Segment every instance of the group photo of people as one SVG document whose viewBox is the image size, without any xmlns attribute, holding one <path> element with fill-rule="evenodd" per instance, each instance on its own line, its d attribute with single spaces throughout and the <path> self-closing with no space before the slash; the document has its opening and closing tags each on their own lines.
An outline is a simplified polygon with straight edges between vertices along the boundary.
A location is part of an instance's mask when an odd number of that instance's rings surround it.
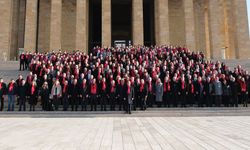
<svg viewBox="0 0 250 150">
<path fill-rule="evenodd" d="M 94 47 L 88 55 L 80 51 L 65 52 L 61 51 L 45 53 L 22 53 L 19 58 L 20 60 L 20 70 L 29 71 L 26 78 L 20 73 L 17 78 L 10 81 L 5 81 L 1 77 L 0 84 L 1 111 L 4 111 L 4 104 L 8 105 L 7 111 L 14 111 L 15 105 L 19 105 L 17 111 L 77 111 L 124 111 L 130 115 L 131 111 L 142 110 L 152 107 L 158 108 L 163 107 L 239 107 L 247 107 L 250 97 L 250 83 L 249 72 L 243 69 L 240 65 L 231 69 L 224 62 L 207 60 L 202 52 L 193 52 L 185 47 L 163 46 L 130 46 L 126 47 Z M 41 105 L 41 109 L 36 109 L 37 105 Z"/>
</svg>

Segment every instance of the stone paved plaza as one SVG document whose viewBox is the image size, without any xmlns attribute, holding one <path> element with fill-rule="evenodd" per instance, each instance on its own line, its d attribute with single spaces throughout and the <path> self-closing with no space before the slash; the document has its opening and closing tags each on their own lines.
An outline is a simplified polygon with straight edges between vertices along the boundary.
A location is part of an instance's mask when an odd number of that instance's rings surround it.
<svg viewBox="0 0 250 150">
<path fill-rule="evenodd" d="M 217 149 L 221 150 L 226 149 L 250 149 L 250 117 L 95 117 L 91 118 L 55 118 L 51 119 L 45 118 L 0 118 L 0 149 L 26 149 L 57 149 L 61 150 L 78 149 L 97 149 L 95 150 L 103 149 L 107 150 L 111 149 L 116 150 L 124 149 L 128 150 L 139 149 L 137 150 L 152 149 L 161 149 L 165 150 L 172 149 L 183 150 L 188 149 L 192 150 L 205 149 Z"/>
</svg>

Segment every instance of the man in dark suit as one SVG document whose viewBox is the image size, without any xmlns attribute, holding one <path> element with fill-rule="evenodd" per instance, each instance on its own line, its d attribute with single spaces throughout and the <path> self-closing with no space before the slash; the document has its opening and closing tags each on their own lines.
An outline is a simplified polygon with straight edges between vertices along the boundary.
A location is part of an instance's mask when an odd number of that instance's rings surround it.
<svg viewBox="0 0 250 150">
<path fill-rule="evenodd" d="M 6 85 L 3 80 L 4 79 L 0 78 L 0 96 L 1 104 L 0 111 L 3 111 L 4 105 L 4 98 L 3 97 L 6 93 Z"/>
</svg>

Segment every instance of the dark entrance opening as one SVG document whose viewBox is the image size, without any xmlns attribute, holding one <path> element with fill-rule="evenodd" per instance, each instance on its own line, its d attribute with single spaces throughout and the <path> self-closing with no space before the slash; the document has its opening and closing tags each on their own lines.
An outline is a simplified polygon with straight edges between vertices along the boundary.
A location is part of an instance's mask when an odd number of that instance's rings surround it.
<svg viewBox="0 0 250 150">
<path fill-rule="evenodd" d="M 89 47 L 90 51 L 93 47 L 97 46 L 101 46 L 101 9 L 101 0 L 90 0 L 89 3 Z"/>
<path fill-rule="evenodd" d="M 148 46 L 155 45 L 155 38 L 154 21 L 154 0 L 144 0 L 143 3 L 143 12 L 144 28 L 144 45 Z"/>
<path fill-rule="evenodd" d="M 125 41 L 127 46 L 128 45 L 129 45 L 131 41 L 132 33 L 132 1 L 130 0 L 112 0 L 112 2 L 111 9 L 112 7 L 111 16 L 112 24 L 111 28 L 112 34 L 112 46 L 114 46 L 115 41 Z"/>
</svg>

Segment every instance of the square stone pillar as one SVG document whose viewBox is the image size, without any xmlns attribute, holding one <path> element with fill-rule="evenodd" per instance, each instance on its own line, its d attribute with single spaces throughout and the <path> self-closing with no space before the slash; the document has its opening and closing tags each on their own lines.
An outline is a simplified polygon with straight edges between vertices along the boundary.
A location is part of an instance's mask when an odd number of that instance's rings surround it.
<svg viewBox="0 0 250 150">
<path fill-rule="evenodd" d="M 224 49 L 226 46 L 224 42 L 224 36 L 225 32 L 224 27 L 224 20 L 223 5 L 223 1 L 219 0 L 210 0 L 208 1 L 209 15 L 210 34 L 210 40 L 211 58 L 214 59 L 220 59 L 225 55 L 225 51 Z"/>
<path fill-rule="evenodd" d="M 61 49 L 61 28 L 62 6 L 62 0 L 51 0 L 51 16 L 50 20 L 51 20 L 50 26 L 51 24 L 50 31 L 50 50 L 57 50 Z"/>
<path fill-rule="evenodd" d="M 144 28 L 143 17 L 143 0 L 132 0 L 132 32 L 133 38 L 132 36 L 133 41 L 133 45 L 143 45 L 144 41 L 144 30 L 143 26 Z"/>
<path fill-rule="evenodd" d="M 102 46 L 106 47 L 111 46 L 111 0 L 102 0 Z"/>
<path fill-rule="evenodd" d="M 195 24 L 194 13 L 194 9 L 193 0 L 183 0 L 184 11 L 185 19 L 185 28 L 186 44 L 187 48 L 188 48 L 192 51 L 196 51 L 195 38 Z"/>
<path fill-rule="evenodd" d="M 37 32 L 37 20 L 38 4 L 38 0 L 27 0 L 26 3 L 26 12 L 25 29 L 25 35 L 24 48 L 26 51 L 35 52 L 36 52 L 36 48 Z"/>
<path fill-rule="evenodd" d="M 1 18 L 0 25 L 0 53 L 1 53 L 0 57 L 0 61 L 5 61 L 9 60 L 10 56 L 10 49 L 11 31 L 12 28 L 11 28 L 12 8 L 12 0 L 0 0 L 0 20 Z"/>
<path fill-rule="evenodd" d="M 79 50 L 85 52 L 87 55 L 88 51 L 88 16 L 89 0 L 77 0 L 76 11 L 76 50 Z"/>
<path fill-rule="evenodd" d="M 235 19 L 236 25 L 235 29 L 236 33 L 236 58 L 246 59 L 250 58 L 250 51 L 249 46 L 250 48 L 249 35 L 248 19 L 247 12 L 247 5 L 246 0 L 236 0 L 238 1 L 232 1 L 232 3 L 234 3 L 235 10 L 234 8 L 235 14 Z"/>
<path fill-rule="evenodd" d="M 168 0 L 156 0 L 154 1 L 155 9 L 155 33 L 156 45 L 168 45 L 170 44 L 169 31 L 169 9 L 168 4 L 169 4 Z"/>
</svg>

